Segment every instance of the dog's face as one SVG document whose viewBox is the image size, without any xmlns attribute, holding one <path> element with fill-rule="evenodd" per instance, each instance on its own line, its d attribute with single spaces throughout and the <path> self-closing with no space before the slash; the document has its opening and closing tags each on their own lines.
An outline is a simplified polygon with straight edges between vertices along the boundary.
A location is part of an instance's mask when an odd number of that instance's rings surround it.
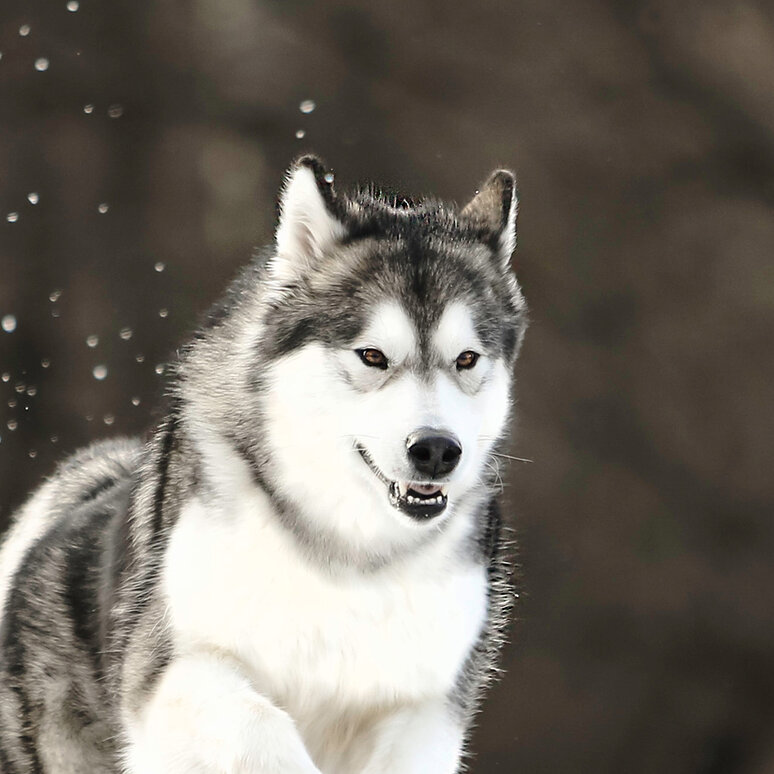
<svg viewBox="0 0 774 774">
<path fill-rule="evenodd" d="M 516 202 L 512 176 L 498 172 L 460 215 L 435 204 L 398 209 L 371 198 L 337 200 L 317 161 L 307 159 L 292 171 L 284 194 L 275 256 L 269 268 L 272 288 L 264 322 L 264 343 L 270 354 L 263 413 L 271 477 L 276 493 L 308 522 L 346 542 L 349 548 L 378 554 L 409 543 L 478 502 L 492 482 L 491 448 L 505 432 L 509 411 L 512 367 L 524 329 L 524 303 L 508 264 L 515 239 Z"/>
</svg>

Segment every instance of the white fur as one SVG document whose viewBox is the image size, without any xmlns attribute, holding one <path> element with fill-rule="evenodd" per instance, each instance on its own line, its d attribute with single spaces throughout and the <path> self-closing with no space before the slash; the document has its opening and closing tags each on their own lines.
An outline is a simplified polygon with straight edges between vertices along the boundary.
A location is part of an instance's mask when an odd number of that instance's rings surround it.
<svg viewBox="0 0 774 774">
<path fill-rule="evenodd" d="M 517 234 L 518 198 L 515 190 L 513 190 L 510 205 L 508 219 L 500 234 L 499 239 L 500 254 L 505 268 L 510 269 L 510 260 L 516 246 Z"/>
<path fill-rule="evenodd" d="M 366 366 L 349 350 L 337 353 L 319 344 L 309 344 L 272 365 L 264 411 L 267 446 L 272 449 L 270 480 L 284 498 L 295 504 L 306 529 L 344 545 L 351 555 L 389 560 L 368 568 L 309 559 L 295 534 L 281 520 L 270 497 L 255 485 L 245 461 L 210 431 L 196 435 L 211 493 L 187 502 L 172 532 L 163 570 L 163 586 L 176 657 L 141 716 L 131 719 L 131 774 L 184 771 L 317 774 L 452 774 L 458 770 L 464 731 L 447 703 L 465 660 L 484 626 L 487 607 L 487 568 L 467 556 L 475 509 L 485 495 L 479 484 L 489 448 L 504 426 L 509 409 L 508 378 L 504 364 L 483 354 L 475 376 L 457 371 L 453 361 L 462 350 L 480 347 L 469 310 L 462 304 L 449 308 L 433 337 L 435 355 L 447 363 L 428 380 L 401 366 L 417 356 L 417 338 L 409 318 L 395 302 L 378 307 L 356 346 L 372 346 L 386 352 L 395 374 Z M 388 478 L 411 478 L 405 455 L 406 435 L 423 426 L 446 428 L 460 439 L 464 453 L 449 487 L 449 504 L 443 517 L 418 524 L 389 504 L 386 487 L 356 452 L 353 442 L 363 443 Z"/>
<path fill-rule="evenodd" d="M 407 759 L 430 755 L 447 761 L 457 756 L 462 736 L 454 720 L 441 708 L 483 624 L 487 597 L 485 568 L 457 559 L 460 535 L 450 531 L 420 554 L 365 576 L 354 571 L 332 574 L 308 563 L 276 517 L 266 496 L 248 483 L 246 472 L 240 488 L 219 507 L 201 500 L 189 502 L 173 532 L 164 567 L 164 585 L 176 652 L 187 654 L 180 677 L 165 677 L 148 709 L 134 725 L 131 772 L 190 771 L 193 759 L 207 762 L 202 771 L 309 772 L 292 729 L 278 720 L 279 707 L 293 718 L 306 748 L 323 773 L 356 774 L 369 759 L 369 772 L 452 772 L 454 767 L 396 769 L 378 764 L 378 749 L 396 750 L 408 742 Z M 427 705 L 434 707 L 428 729 L 440 725 L 436 752 L 430 735 L 426 745 L 390 734 L 389 717 Z M 255 703 L 272 723 L 253 740 L 246 731 L 255 726 Z M 270 759 L 294 761 L 288 768 L 271 768 L 254 762 L 259 746 Z M 214 762 L 241 757 L 250 762 L 244 769 L 216 767 Z M 156 770 L 143 760 L 164 761 Z M 236 456 L 228 462 L 236 468 L 243 464 Z"/>
<path fill-rule="evenodd" d="M 353 349 L 362 349 L 372 347 L 379 349 L 387 356 L 390 363 L 394 365 L 400 364 L 412 355 L 416 354 L 417 345 L 415 328 L 397 301 L 386 301 L 379 305 L 374 311 L 370 321 L 359 337 Z"/>
<path fill-rule="evenodd" d="M 351 350 L 341 352 L 337 369 L 334 354 L 323 345 L 309 344 L 273 365 L 270 378 L 272 384 L 265 411 L 268 446 L 273 450 L 272 463 L 282 494 L 299 507 L 317 529 L 331 530 L 356 551 L 387 554 L 417 543 L 427 529 L 433 529 L 456 513 L 462 497 L 475 489 L 485 469 L 488 451 L 504 429 L 510 406 L 508 373 L 502 362 L 483 355 L 474 370 L 458 372 L 453 362 L 463 349 L 480 346 L 474 334 L 471 313 L 460 304 L 443 317 L 433 341 L 447 365 L 429 383 L 407 370 L 396 374 L 365 366 Z M 443 517 L 420 525 L 401 514 L 389 503 L 386 485 L 374 475 L 353 449 L 356 442 L 364 446 L 387 479 L 409 481 L 415 479 L 405 454 L 407 436 L 421 427 L 435 427 L 455 433 L 464 451 L 449 487 L 449 504 Z M 395 369 L 415 350 L 415 336 L 411 322 L 395 303 L 378 307 L 365 335 L 352 346 L 375 346 L 395 360 Z M 341 378 L 340 369 L 345 369 L 357 390 Z M 469 510 L 454 517 L 458 523 L 466 524 Z"/>
<path fill-rule="evenodd" d="M 281 283 L 294 278 L 300 268 L 307 268 L 314 265 L 345 233 L 344 227 L 329 211 L 318 189 L 314 174 L 308 167 L 300 166 L 291 172 L 280 200 L 280 217 L 276 235 L 276 254 L 271 263 L 273 279 Z"/>
<path fill-rule="evenodd" d="M 476 332 L 472 315 L 468 307 L 460 300 L 449 305 L 444 311 L 433 335 L 433 342 L 444 362 L 453 363 L 462 352 L 469 350 L 482 354 L 482 347 Z"/>
</svg>

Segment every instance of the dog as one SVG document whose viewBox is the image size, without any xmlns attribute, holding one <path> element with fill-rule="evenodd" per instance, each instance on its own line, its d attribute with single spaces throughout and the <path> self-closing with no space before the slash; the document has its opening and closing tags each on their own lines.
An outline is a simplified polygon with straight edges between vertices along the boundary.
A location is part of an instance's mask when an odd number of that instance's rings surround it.
<svg viewBox="0 0 774 774">
<path fill-rule="evenodd" d="M 191 774 L 453 774 L 465 766 L 467 737 L 483 692 L 495 670 L 512 598 L 492 457 L 509 426 L 513 366 L 526 328 L 526 304 L 510 264 L 516 240 L 517 195 L 513 173 L 499 169 L 463 209 L 432 200 L 409 202 L 368 191 L 339 194 L 320 159 L 305 155 L 292 166 L 285 180 L 274 242 L 248 265 L 181 351 L 170 378 L 166 415 L 145 444 L 129 438 L 97 443 L 67 459 L 18 512 L 0 553 L 0 770 L 5 774 Z"/>
</svg>

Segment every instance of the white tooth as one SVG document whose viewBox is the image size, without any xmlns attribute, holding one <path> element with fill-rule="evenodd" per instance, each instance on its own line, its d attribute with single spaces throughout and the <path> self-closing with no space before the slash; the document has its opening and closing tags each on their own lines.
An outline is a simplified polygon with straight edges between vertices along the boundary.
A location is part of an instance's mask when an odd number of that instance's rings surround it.
<svg viewBox="0 0 774 774">
<path fill-rule="evenodd" d="M 448 489 L 448 485 L 444 486 L 442 486 L 440 487 L 440 491 L 441 495 L 445 497 L 447 493 Z"/>
<path fill-rule="evenodd" d="M 408 482 L 406 482 L 400 481 L 399 483 L 398 481 L 398 486 L 401 496 L 406 496 L 406 494 L 408 490 Z"/>
</svg>

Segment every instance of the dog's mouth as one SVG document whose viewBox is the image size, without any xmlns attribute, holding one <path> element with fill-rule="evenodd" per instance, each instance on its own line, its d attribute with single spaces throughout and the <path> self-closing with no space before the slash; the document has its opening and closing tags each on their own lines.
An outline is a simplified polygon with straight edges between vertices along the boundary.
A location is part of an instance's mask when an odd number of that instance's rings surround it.
<svg viewBox="0 0 774 774">
<path fill-rule="evenodd" d="M 432 483 L 424 483 L 409 481 L 395 481 L 388 479 L 376 465 L 364 447 L 356 443 L 356 448 L 362 458 L 376 477 L 388 487 L 388 497 L 391 505 L 417 521 L 422 521 L 430 519 L 442 513 L 448 504 L 447 485 Z"/>
</svg>

